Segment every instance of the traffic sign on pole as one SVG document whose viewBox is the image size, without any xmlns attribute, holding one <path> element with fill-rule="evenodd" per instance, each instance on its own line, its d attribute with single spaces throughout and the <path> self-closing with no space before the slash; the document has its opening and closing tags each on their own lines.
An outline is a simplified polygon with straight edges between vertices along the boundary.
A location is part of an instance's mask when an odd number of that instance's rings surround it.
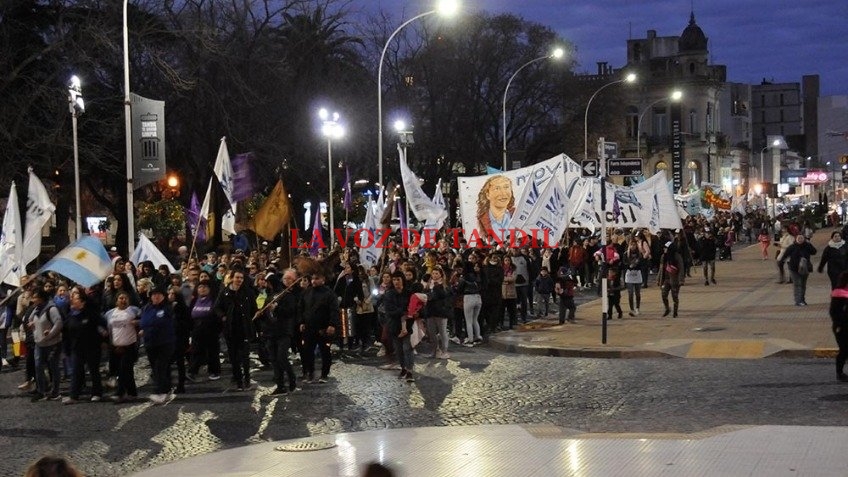
<svg viewBox="0 0 848 477">
<path fill-rule="evenodd" d="M 610 159 L 607 164 L 608 168 L 608 175 L 613 176 L 639 176 L 644 175 L 642 169 L 642 158 L 620 158 L 618 159 Z"/>
<path fill-rule="evenodd" d="M 599 169 L 598 168 L 598 161 L 594 160 L 581 160 L 581 167 L 582 177 L 597 177 Z"/>
</svg>

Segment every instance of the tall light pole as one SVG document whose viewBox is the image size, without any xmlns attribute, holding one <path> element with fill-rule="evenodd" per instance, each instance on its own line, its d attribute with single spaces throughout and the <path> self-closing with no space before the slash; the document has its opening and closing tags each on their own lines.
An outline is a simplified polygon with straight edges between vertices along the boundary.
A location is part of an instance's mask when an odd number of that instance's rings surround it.
<svg viewBox="0 0 848 477">
<path fill-rule="evenodd" d="M 324 108 L 319 110 L 319 117 L 323 122 L 321 132 L 327 139 L 328 163 L 327 161 L 328 177 L 328 193 L 329 199 L 328 203 L 329 215 L 330 248 L 334 245 L 335 228 L 334 230 L 333 189 L 332 140 L 339 139 L 345 134 L 342 126 L 338 123 L 339 115 L 336 111 L 331 114 Z"/>
<path fill-rule="evenodd" d="M 772 147 L 777 147 L 781 145 L 781 141 L 776 139 L 770 144 L 761 149 L 760 154 L 760 182 L 762 183 L 764 180 L 764 152 Z"/>
<path fill-rule="evenodd" d="M 74 160 L 75 201 L 75 217 L 76 233 L 75 240 L 79 240 L 82 235 L 82 221 L 80 192 L 79 161 L 77 131 L 77 122 L 78 116 L 85 112 L 84 103 L 81 90 L 81 83 L 79 78 L 75 75 L 71 77 L 68 88 L 69 111 L 72 118 L 73 152 Z"/>
<path fill-rule="evenodd" d="M 584 159 L 588 159 L 588 114 L 590 106 L 593 100 L 601 91 L 610 86 L 620 83 L 625 83 L 623 82 L 631 83 L 636 81 L 637 77 L 635 73 L 628 73 L 625 78 L 613 81 L 606 84 L 597 89 L 590 98 L 587 104 L 584 117 Z"/>
<path fill-rule="evenodd" d="M 394 128 L 398 135 L 398 149 L 404 163 L 409 167 L 407 152 L 408 147 L 414 144 L 414 140 L 412 131 L 403 120 L 399 120 L 394 123 Z M 408 191 L 404 188 L 405 210 L 407 225 L 408 228 L 410 220 Z"/>
<path fill-rule="evenodd" d="M 564 55 L 564 50 L 558 47 L 553 50 L 551 54 L 550 54 L 533 59 L 527 62 L 517 69 L 508 80 L 504 93 L 502 106 L 503 126 L 502 130 L 503 140 L 503 147 L 502 151 L 503 155 L 503 161 L 502 170 L 507 171 L 507 132 L 506 109 L 506 104 L 508 92 L 512 82 L 514 79 L 523 69 L 532 64 L 539 61 L 551 58 L 556 59 L 562 58 Z"/>
<path fill-rule="evenodd" d="M 599 141 L 599 163 L 600 187 L 601 219 L 601 239 L 602 261 L 605 262 L 607 240 L 606 201 L 606 162 L 603 157 L 603 152 L 600 148 L 602 137 Z M 587 104 L 584 116 L 584 160 L 588 160 L 588 114 L 590 106 L 594 98 L 604 89 L 615 84 L 626 82 L 631 83 L 637 79 L 635 73 L 628 73 L 625 78 L 607 83 L 596 90 L 590 98 Z M 607 269 L 604 264 L 602 267 L 603 273 L 601 280 L 602 312 L 602 343 L 606 345 L 607 339 L 607 309 L 608 303 L 607 290 L 608 286 L 607 273 Z"/>
<path fill-rule="evenodd" d="M 128 0 L 123 0 L 122 30 L 123 38 L 123 52 L 124 96 L 125 130 L 126 181 L 127 221 L 127 256 L 133 256 L 135 242 L 134 221 L 133 175 L 132 142 L 131 106 L 130 97 L 129 64 L 128 37 Z"/>
<path fill-rule="evenodd" d="M 420 14 L 408 20 L 400 25 L 388 38 L 382 50 L 378 66 L 378 80 L 377 82 L 378 94 L 377 98 L 378 102 L 378 178 L 380 186 L 385 186 L 383 179 L 383 152 L 382 143 L 383 139 L 382 118 L 382 68 L 385 55 L 390 43 L 394 38 L 404 27 L 418 19 L 437 13 L 446 16 L 451 16 L 459 9 L 458 0 L 439 0 L 435 9 Z"/>
<path fill-rule="evenodd" d="M 659 103 L 667 100 L 674 101 L 679 101 L 683 95 L 682 91 L 678 90 L 674 90 L 668 97 L 662 98 L 655 101 L 646 106 L 640 114 L 637 121 L 637 157 L 641 157 L 640 144 L 641 146 L 641 122 L 645 114 L 655 105 Z"/>
</svg>

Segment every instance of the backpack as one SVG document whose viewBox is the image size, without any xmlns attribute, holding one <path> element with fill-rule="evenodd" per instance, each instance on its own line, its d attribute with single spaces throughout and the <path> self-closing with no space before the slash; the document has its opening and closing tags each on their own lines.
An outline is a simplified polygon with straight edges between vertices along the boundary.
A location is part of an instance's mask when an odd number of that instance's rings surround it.
<svg viewBox="0 0 848 477">
<path fill-rule="evenodd" d="M 804 276 L 808 275 L 810 272 L 810 265 L 809 261 L 806 257 L 802 257 L 799 259 L 798 268 L 798 274 Z"/>
</svg>

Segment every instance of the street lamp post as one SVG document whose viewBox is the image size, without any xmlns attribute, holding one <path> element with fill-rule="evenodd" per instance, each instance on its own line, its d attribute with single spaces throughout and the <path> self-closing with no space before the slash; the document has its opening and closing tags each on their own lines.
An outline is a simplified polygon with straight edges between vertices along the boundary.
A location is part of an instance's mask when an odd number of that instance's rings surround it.
<svg viewBox="0 0 848 477">
<path fill-rule="evenodd" d="M 74 159 L 75 202 L 75 208 L 76 240 L 80 239 L 82 235 L 82 221 L 80 191 L 79 164 L 77 125 L 78 116 L 85 112 L 84 103 L 81 90 L 81 83 L 79 78 L 75 75 L 71 77 L 68 89 L 69 112 L 70 112 L 72 119 L 73 153 Z"/>
<path fill-rule="evenodd" d="M 641 157 L 640 153 L 641 153 L 640 147 L 641 145 L 641 122 L 645 114 L 655 105 L 661 102 L 668 100 L 675 101 L 679 101 L 682 97 L 683 93 L 679 90 L 676 90 L 671 93 L 669 97 L 662 98 L 655 101 L 646 106 L 639 116 L 637 122 L 637 157 Z"/>
<path fill-rule="evenodd" d="M 319 110 L 319 117 L 323 122 L 322 129 L 322 133 L 327 139 L 328 163 L 327 161 L 328 175 L 328 193 L 329 199 L 328 203 L 329 215 L 330 249 L 334 244 L 334 237 L 335 231 L 334 227 L 333 194 L 332 140 L 341 138 L 344 134 L 342 126 L 338 123 L 339 115 L 336 111 L 331 114 L 324 108 Z"/>
<path fill-rule="evenodd" d="M 404 163 L 409 167 L 407 151 L 409 146 L 414 144 L 413 134 L 411 128 L 408 128 L 405 122 L 401 120 L 399 120 L 394 123 L 395 130 L 398 134 L 398 149 Z M 408 226 L 410 220 L 408 191 L 404 187 L 405 210 L 407 225 Z"/>
<path fill-rule="evenodd" d="M 558 59 L 563 57 L 565 51 L 561 48 L 555 48 L 551 54 L 550 54 L 533 59 L 527 62 L 517 69 L 509 79 L 504 92 L 502 107 L 503 123 L 502 133 L 503 137 L 503 161 L 502 170 L 507 171 L 507 133 L 506 110 L 506 102 L 509 89 L 514 78 L 526 67 L 536 62 L 551 58 Z"/>
<path fill-rule="evenodd" d="M 126 172 L 127 230 L 127 249 L 128 257 L 133 255 L 134 250 L 135 241 L 134 222 L 134 213 L 132 143 L 131 107 L 130 94 L 129 67 L 128 34 L 128 0 L 123 0 L 122 28 L 123 42 L 123 55 L 124 95 L 125 135 Z"/>
<path fill-rule="evenodd" d="M 416 20 L 437 13 L 447 16 L 454 14 L 458 9 L 458 0 L 439 0 L 435 9 L 417 15 L 403 23 L 389 36 L 382 50 L 378 66 L 378 74 L 377 83 L 378 93 L 377 97 L 378 119 L 378 179 L 381 186 L 385 185 L 383 181 L 383 154 L 382 142 L 383 138 L 382 129 L 382 68 L 385 55 L 389 45 L 396 35 L 405 27 Z"/>
<path fill-rule="evenodd" d="M 606 234 L 607 225 L 606 216 L 606 186 L 605 182 L 606 170 L 606 162 L 603 157 L 603 152 L 599 149 L 600 200 L 601 204 L 601 251 L 602 249 L 601 259 L 604 263 L 605 261 L 607 239 Z M 604 89 L 615 84 L 626 82 L 631 83 L 637 79 L 635 73 L 630 73 L 623 79 L 613 81 L 602 86 L 595 91 L 590 98 L 587 104 L 584 116 L 584 160 L 588 160 L 588 114 L 590 106 L 594 98 Z M 606 266 L 602 264 L 603 273 L 601 281 L 602 311 L 602 343 L 606 345 L 607 337 L 607 312 L 608 300 L 607 293 L 608 283 L 606 270 Z M 599 142 L 599 147 L 602 140 L 602 138 Z"/>
</svg>

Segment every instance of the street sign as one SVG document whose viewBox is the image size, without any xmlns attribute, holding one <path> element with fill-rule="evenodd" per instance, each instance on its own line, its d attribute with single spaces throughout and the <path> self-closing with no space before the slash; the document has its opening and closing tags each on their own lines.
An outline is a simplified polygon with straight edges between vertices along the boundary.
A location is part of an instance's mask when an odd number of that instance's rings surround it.
<svg viewBox="0 0 848 477">
<path fill-rule="evenodd" d="M 611 160 L 609 159 L 614 159 L 618 158 L 618 147 L 617 143 L 613 142 L 604 142 L 603 148 L 604 152 L 604 159 Z"/>
<path fill-rule="evenodd" d="M 610 159 L 608 162 L 608 175 L 613 176 L 639 176 L 643 175 L 642 166 L 642 158 L 622 158 L 620 159 Z"/>
<path fill-rule="evenodd" d="M 598 167 L 598 161 L 594 160 L 581 160 L 581 167 L 582 177 L 597 177 L 599 172 Z"/>
</svg>

